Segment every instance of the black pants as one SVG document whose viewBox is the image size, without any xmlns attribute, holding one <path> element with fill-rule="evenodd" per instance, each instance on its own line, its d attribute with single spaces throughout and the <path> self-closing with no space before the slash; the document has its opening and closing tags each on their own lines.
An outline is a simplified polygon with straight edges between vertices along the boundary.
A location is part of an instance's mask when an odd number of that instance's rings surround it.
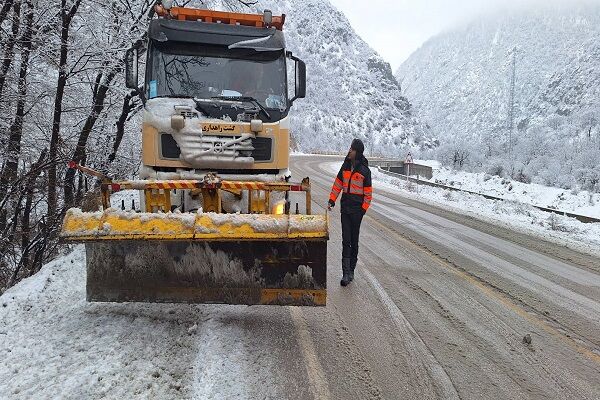
<svg viewBox="0 0 600 400">
<path fill-rule="evenodd" d="M 363 217 L 363 213 L 353 213 L 351 214 L 341 213 L 342 235 L 342 258 L 350 258 L 352 267 L 356 266 L 359 244 L 359 235 L 361 222 Z"/>
</svg>

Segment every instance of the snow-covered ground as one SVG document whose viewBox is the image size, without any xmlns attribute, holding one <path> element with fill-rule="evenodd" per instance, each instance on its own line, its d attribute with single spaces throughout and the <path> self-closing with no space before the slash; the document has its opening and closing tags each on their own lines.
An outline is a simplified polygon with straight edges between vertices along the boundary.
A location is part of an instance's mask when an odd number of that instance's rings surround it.
<svg viewBox="0 0 600 400">
<path fill-rule="evenodd" d="M 87 303 L 86 298 L 85 248 L 82 244 L 65 249 L 66 254 L 45 265 L 37 274 L 20 282 L 0 296 L 0 399 L 214 399 L 264 399 L 287 398 L 278 373 L 282 371 L 285 362 L 301 352 L 294 343 L 294 332 L 289 324 L 273 325 L 273 321 L 287 321 L 291 318 L 289 308 L 281 307 L 270 311 L 271 320 L 266 324 L 263 308 L 227 305 L 149 304 L 135 303 Z M 122 191 L 111 196 L 112 207 L 119 208 L 123 199 L 127 211 L 133 199 L 139 206 L 139 191 Z M 269 357 L 273 352 L 273 329 L 280 333 L 288 352 L 280 357 Z M 304 365 L 299 363 L 299 375 Z"/>
<path fill-rule="evenodd" d="M 482 173 L 472 173 L 461 171 L 456 171 L 446 168 L 440 168 L 433 162 L 434 173 L 431 181 L 444 184 L 462 189 L 476 192 L 543 207 L 554 208 L 560 210 L 593 217 L 600 218 L 600 194 L 586 191 L 568 190 L 532 183 L 528 184 Z M 425 162 L 419 164 L 433 164 Z"/>
<path fill-rule="evenodd" d="M 0 399 L 103 398 L 150 398 L 173 399 L 190 396 L 185 380 L 189 369 L 194 367 L 197 342 L 188 332 L 203 316 L 192 307 L 186 308 L 179 307 L 165 312 L 164 306 L 150 305 L 89 304 L 85 302 L 85 254 L 83 246 L 77 246 L 75 251 L 44 266 L 40 272 L 5 292 L 0 299 Z"/>
<path fill-rule="evenodd" d="M 40 272 L 6 291 L 0 298 L 0 399 L 226 399 L 284 398 L 276 371 L 282 367 L 275 360 L 255 354 L 268 354 L 271 343 L 267 338 L 272 326 L 268 324 L 253 330 L 247 327 L 260 318 L 262 309 L 243 306 L 127 303 L 87 303 L 85 296 L 85 251 L 83 245 L 77 245 L 72 252 L 45 265 Z M 290 315 L 286 307 L 272 311 L 282 319 Z M 292 340 L 294 333 L 290 331 L 288 337 Z"/>
<path fill-rule="evenodd" d="M 371 167 L 374 189 L 373 202 L 377 201 L 377 188 L 399 192 L 406 197 L 531 235 L 548 241 L 600 257 L 600 223 L 585 224 L 575 219 L 545 212 L 534 208 L 530 204 L 553 206 L 563 211 L 571 211 L 575 213 L 600 217 L 600 198 L 598 194 L 591 195 L 591 204 L 587 191 L 577 194 L 559 189 L 532 184 L 527 184 L 511 181 L 507 183 L 498 177 L 486 178 L 484 174 L 473 174 L 461 172 L 455 174 L 432 163 L 434 174 L 430 181 L 443 183 L 460 188 L 509 199 L 505 201 L 487 199 L 481 196 L 411 183 L 407 184 L 405 180 L 379 172 L 376 167 Z M 335 174 L 339 169 L 340 162 L 328 163 L 327 168 Z"/>
</svg>

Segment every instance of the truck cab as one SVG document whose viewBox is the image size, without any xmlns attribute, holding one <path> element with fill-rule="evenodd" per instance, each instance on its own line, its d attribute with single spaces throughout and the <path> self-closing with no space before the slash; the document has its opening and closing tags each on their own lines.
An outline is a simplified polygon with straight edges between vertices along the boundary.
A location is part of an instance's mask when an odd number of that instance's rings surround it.
<svg viewBox="0 0 600 400">
<path fill-rule="evenodd" d="M 141 179 L 177 178 L 203 176 L 208 172 L 216 173 L 220 176 L 247 176 L 266 175 L 271 180 L 288 179 L 290 132 L 288 113 L 295 99 L 304 97 L 306 82 L 305 63 L 286 51 L 284 35 L 282 30 L 286 15 L 274 16 L 267 10 L 263 15 L 232 13 L 174 7 L 167 9 L 161 5 L 156 5 L 156 13 L 160 17 L 151 21 L 148 32 L 147 55 L 144 84 L 140 91 L 145 104 L 142 128 L 142 167 L 140 173 Z M 137 49 L 132 49 L 127 56 L 127 83 L 129 88 L 137 88 Z M 288 80 L 294 81 L 294 90 L 288 90 Z M 295 71 L 293 79 L 288 79 L 288 69 Z"/>
</svg>

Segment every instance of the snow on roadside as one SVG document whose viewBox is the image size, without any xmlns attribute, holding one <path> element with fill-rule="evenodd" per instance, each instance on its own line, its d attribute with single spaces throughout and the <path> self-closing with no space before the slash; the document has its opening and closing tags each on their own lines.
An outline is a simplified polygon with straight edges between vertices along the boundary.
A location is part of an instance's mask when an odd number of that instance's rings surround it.
<svg viewBox="0 0 600 400">
<path fill-rule="evenodd" d="M 247 315 L 250 308 L 243 306 L 228 306 L 127 303 L 123 304 L 87 303 L 85 299 L 85 248 L 79 245 L 71 253 L 44 266 L 38 274 L 24 280 L 0 296 L 0 398 L 22 399 L 41 398 L 91 399 L 100 398 L 118 399 L 251 398 L 249 392 L 261 397 L 281 397 L 282 393 L 275 393 L 275 368 L 269 365 L 268 357 L 259 356 L 266 351 L 257 344 L 249 345 L 245 336 L 252 336 L 252 332 L 240 333 L 236 325 L 227 322 Z M 264 387 L 254 387 L 256 382 L 267 383 Z M 225 323 L 220 318 L 229 318 Z"/>
<path fill-rule="evenodd" d="M 191 395 L 190 368 L 194 366 L 196 342 L 188 333 L 188 327 L 202 320 L 204 314 L 196 308 L 188 306 L 173 307 L 150 304 L 93 304 L 85 302 L 85 252 L 82 246 L 77 246 L 73 252 L 44 266 L 40 272 L 6 291 L 0 298 L 0 398 L 28 399 L 33 398 L 148 398 L 177 399 Z"/>
<path fill-rule="evenodd" d="M 416 164 L 428 166 L 432 168 L 434 174 L 442 168 L 441 164 L 439 161 L 435 160 L 428 160 L 414 159 L 414 163 Z"/>
<path fill-rule="evenodd" d="M 533 183 L 528 184 L 482 173 L 472 173 L 444 168 L 434 168 L 433 176 L 430 181 L 456 187 L 460 189 L 467 190 L 543 207 L 554 208 L 560 210 L 593 217 L 600 218 L 600 193 L 593 193 L 586 191 L 567 190 Z"/>
<path fill-rule="evenodd" d="M 197 371 L 194 387 L 195 398 L 205 400 L 238 399 L 287 399 L 289 395 L 279 382 L 280 377 L 277 373 L 280 369 L 276 362 L 287 362 L 272 356 L 276 347 L 270 325 L 256 322 L 263 320 L 264 309 L 253 307 L 245 308 L 244 313 L 233 313 L 229 312 L 234 306 L 213 306 L 218 308 L 216 315 L 201 328 L 198 333 Z M 289 314 L 285 308 L 274 310 L 274 313 Z"/>
<path fill-rule="evenodd" d="M 403 179 L 384 174 L 371 167 L 374 189 L 374 203 L 376 200 L 378 188 L 397 192 L 405 197 L 461 214 L 470 216 L 483 221 L 488 222 L 536 237 L 589 254 L 600 257 L 600 223 L 585 224 L 575 219 L 544 212 L 524 203 L 513 201 L 490 200 L 481 196 L 422 185 L 409 184 Z M 329 171 L 336 173 L 339 168 L 339 161 L 325 164 Z M 484 191 L 479 188 L 469 189 L 464 185 L 458 187 L 469 190 Z M 542 191 L 539 187 L 533 191 Z"/>
<path fill-rule="evenodd" d="M 294 343 L 293 331 L 273 338 L 273 331 L 282 332 L 289 327 L 289 312 L 285 306 L 269 312 L 271 319 L 265 320 L 264 308 L 243 306 L 130 303 L 87 303 L 85 297 L 85 251 L 83 245 L 77 245 L 72 252 L 45 265 L 40 272 L 9 289 L 0 298 L 0 399 L 163 399 L 286 398 L 278 373 L 288 358 L 279 359 L 272 357 L 274 340 L 289 340 Z"/>
</svg>

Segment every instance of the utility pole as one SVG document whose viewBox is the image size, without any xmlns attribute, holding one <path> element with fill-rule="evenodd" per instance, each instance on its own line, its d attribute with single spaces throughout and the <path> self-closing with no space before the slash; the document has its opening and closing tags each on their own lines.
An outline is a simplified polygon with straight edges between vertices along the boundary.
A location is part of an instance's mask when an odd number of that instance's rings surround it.
<svg viewBox="0 0 600 400">
<path fill-rule="evenodd" d="M 514 170 L 513 143 L 512 139 L 514 130 L 514 119 L 515 97 L 516 64 L 516 58 L 518 50 L 516 46 L 508 53 L 511 57 L 510 85 L 509 92 L 508 115 L 507 125 L 508 133 L 508 154 L 510 162 L 510 174 L 512 177 Z"/>
<path fill-rule="evenodd" d="M 514 106 L 515 88 L 516 66 L 516 56 L 517 50 L 516 45 L 510 52 L 512 57 L 511 64 L 511 69 L 510 84 L 509 93 L 508 116 L 507 126 L 509 133 L 509 141 L 508 145 L 509 157 L 512 166 L 512 137 L 514 129 Z"/>
</svg>

